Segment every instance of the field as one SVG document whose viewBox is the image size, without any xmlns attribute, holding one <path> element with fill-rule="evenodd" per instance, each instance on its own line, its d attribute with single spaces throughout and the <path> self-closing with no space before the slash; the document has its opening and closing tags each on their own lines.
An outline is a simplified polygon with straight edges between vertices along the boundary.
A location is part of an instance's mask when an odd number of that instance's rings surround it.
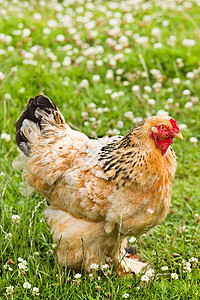
<svg viewBox="0 0 200 300">
<path fill-rule="evenodd" d="M 0 99 L 1 103 L 0 116 L 0 252 L 0 299 L 87 299 L 200 299 L 200 273 L 198 267 L 199 254 L 200 194 L 199 184 L 200 180 L 200 99 L 200 21 L 199 17 L 200 1 L 187 0 L 155 1 L 136 0 L 132 1 L 87 1 L 83 0 L 71 1 L 18 1 L 0 0 Z M 145 261 L 149 262 L 153 271 L 149 273 L 118 278 L 111 267 L 107 270 L 94 270 L 91 274 L 69 271 L 57 265 L 53 241 L 44 216 L 46 201 L 35 193 L 27 197 L 21 174 L 12 167 L 12 161 L 18 154 L 15 139 L 15 123 L 26 105 L 28 99 L 43 92 L 54 101 L 71 127 L 79 129 L 92 138 L 107 135 L 126 134 L 137 122 L 150 115 L 168 114 L 177 120 L 180 130 L 184 137 L 183 141 L 175 140 L 173 146 L 177 156 L 178 168 L 173 182 L 172 201 L 169 213 L 163 224 L 153 229 L 151 233 L 140 236 L 134 243 Z"/>
</svg>

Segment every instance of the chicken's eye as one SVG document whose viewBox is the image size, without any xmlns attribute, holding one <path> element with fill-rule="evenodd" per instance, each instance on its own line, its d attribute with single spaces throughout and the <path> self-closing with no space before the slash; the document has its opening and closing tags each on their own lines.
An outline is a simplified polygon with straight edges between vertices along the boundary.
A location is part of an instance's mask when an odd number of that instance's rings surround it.
<svg viewBox="0 0 200 300">
<path fill-rule="evenodd" d="M 166 130 L 166 127 L 164 126 L 159 127 L 162 129 L 160 130 Z"/>
</svg>

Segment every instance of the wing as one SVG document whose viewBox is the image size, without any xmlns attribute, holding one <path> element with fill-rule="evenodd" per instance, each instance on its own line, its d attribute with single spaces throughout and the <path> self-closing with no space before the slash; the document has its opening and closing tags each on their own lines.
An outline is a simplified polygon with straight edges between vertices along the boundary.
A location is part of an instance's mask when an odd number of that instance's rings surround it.
<svg viewBox="0 0 200 300">
<path fill-rule="evenodd" d="M 114 138 L 104 138 L 97 140 L 91 140 L 82 133 L 72 130 L 67 127 L 64 132 L 55 131 L 53 136 L 46 138 L 39 138 L 38 143 L 33 147 L 23 174 L 26 178 L 28 184 L 35 188 L 38 193 L 46 197 L 50 205 L 55 208 L 64 210 L 72 214 L 77 217 L 94 220 L 104 220 L 109 205 L 108 198 L 115 188 L 115 184 L 110 182 L 99 163 L 99 153 L 102 147 L 114 140 L 119 140 L 119 137 Z"/>
</svg>

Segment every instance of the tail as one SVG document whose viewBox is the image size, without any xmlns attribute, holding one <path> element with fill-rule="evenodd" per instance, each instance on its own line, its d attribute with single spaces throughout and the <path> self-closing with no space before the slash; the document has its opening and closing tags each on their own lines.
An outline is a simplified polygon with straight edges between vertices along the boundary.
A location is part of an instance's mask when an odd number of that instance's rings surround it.
<svg viewBox="0 0 200 300">
<path fill-rule="evenodd" d="M 38 139 L 38 137 L 46 133 L 49 127 L 53 126 L 57 126 L 65 123 L 64 117 L 61 114 L 54 103 L 46 96 L 39 95 L 34 98 L 30 98 L 26 107 L 20 118 L 16 121 L 16 141 L 19 148 L 26 156 L 30 156 L 30 145 L 35 143 Z"/>
</svg>

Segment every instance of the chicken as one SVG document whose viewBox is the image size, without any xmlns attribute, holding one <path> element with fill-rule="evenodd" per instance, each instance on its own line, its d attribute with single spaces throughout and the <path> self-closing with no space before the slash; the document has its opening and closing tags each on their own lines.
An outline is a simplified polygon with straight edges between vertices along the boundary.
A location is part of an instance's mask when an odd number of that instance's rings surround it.
<svg viewBox="0 0 200 300">
<path fill-rule="evenodd" d="M 170 146 L 174 137 L 183 139 L 175 120 L 168 116 L 152 116 L 140 122 L 124 136 L 106 137 L 96 140 L 88 138 L 85 134 L 71 129 L 65 122 L 64 118 L 55 105 L 48 97 L 40 95 L 30 99 L 23 113 L 16 123 L 16 141 L 19 148 L 23 153 L 23 175 L 30 186 L 47 199 L 48 207 L 45 213 L 55 243 L 59 245 L 58 252 L 58 262 L 75 270 L 80 270 L 83 266 L 89 271 L 92 263 L 102 264 L 107 256 L 111 256 L 115 267 L 127 271 L 120 257 L 120 239 L 133 235 L 137 236 L 162 222 L 166 216 L 171 200 L 171 188 L 176 169 L 176 160 L 174 152 Z"/>
</svg>

